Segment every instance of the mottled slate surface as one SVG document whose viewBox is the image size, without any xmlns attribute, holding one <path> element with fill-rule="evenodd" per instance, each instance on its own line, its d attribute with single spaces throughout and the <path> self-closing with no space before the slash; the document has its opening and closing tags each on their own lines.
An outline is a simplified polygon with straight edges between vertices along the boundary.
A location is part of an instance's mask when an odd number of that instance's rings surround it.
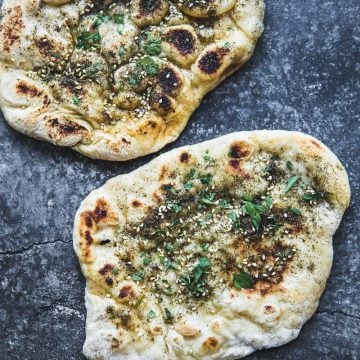
<svg viewBox="0 0 360 360">
<path fill-rule="evenodd" d="M 345 164 L 349 172 L 353 194 L 352 203 L 334 239 L 334 267 L 316 315 L 305 325 L 297 340 L 279 348 L 261 351 L 248 357 L 253 360 L 274 359 L 360 359 L 359 228 L 359 143 L 360 35 L 359 24 L 360 0 L 301 1 L 267 0 L 266 31 L 257 48 L 253 59 L 240 71 L 226 81 L 206 98 L 179 139 L 162 151 L 185 144 L 194 143 L 233 131 L 269 128 L 299 130 L 316 136 L 331 148 Z M 112 176 L 129 171 L 148 161 L 153 156 L 126 163 L 109 163 L 90 160 L 68 149 L 62 149 L 27 138 L 10 129 L 4 121 L 0 122 L 0 359 L 82 359 L 81 349 L 84 338 L 84 282 L 71 246 L 72 220 L 81 199 Z"/>
</svg>

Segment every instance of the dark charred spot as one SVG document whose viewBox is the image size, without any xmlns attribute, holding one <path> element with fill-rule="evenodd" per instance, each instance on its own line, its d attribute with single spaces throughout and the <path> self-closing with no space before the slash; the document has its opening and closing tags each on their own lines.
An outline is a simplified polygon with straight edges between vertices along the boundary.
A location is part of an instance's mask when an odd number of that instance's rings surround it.
<svg viewBox="0 0 360 360">
<path fill-rule="evenodd" d="M 187 152 L 182 152 L 180 156 L 180 162 L 184 163 L 188 163 L 189 159 L 189 153 Z"/>
<path fill-rule="evenodd" d="M 137 208 L 141 206 L 143 204 L 141 202 L 137 200 L 133 200 L 131 204 L 132 204 L 132 206 Z"/>
<path fill-rule="evenodd" d="M 148 124 L 149 124 L 151 128 L 155 129 L 157 125 L 157 123 L 153 121 L 149 121 Z"/>
<path fill-rule="evenodd" d="M 232 167 L 232 168 L 237 170 L 238 168 L 239 170 L 239 161 L 235 159 L 231 159 L 229 162 L 230 167 Z"/>
<path fill-rule="evenodd" d="M 110 286 L 114 285 L 113 284 L 113 279 L 110 277 L 106 277 L 105 280 L 106 284 Z"/>
<path fill-rule="evenodd" d="M 276 312 L 275 311 L 275 309 L 270 305 L 266 305 L 265 308 L 265 313 L 269 313 L 268 314 Z"/>
<path fill-rule="evenodd" d="M 149 103 L 152 108 L 161 114 L 165 114 L 171 110 L 172 108 L 172 104 L 171 100 L 167 95 L 162 93 L 161 91 L 153 91 L 151 94 Z"/>
<path fill-rule="evenodd" d="M 99 272 L 101 275 L 105 275 L 110 272 L 111 272 L 114 266 L 110 264 L 106 264 L 103 268 L 99 270 Z"/>
<path fill-rule="evenodd" d="M 127 144 L 131 144 L 131 142 L 124 138 L 121 139 L 123 143 Z"/>
<path fill-rule="evenodd" d="M 85 218 L 85 222 L 86 226 L 90 228 L 91 226 L 92 228 L 93 221 L 92 223 L 92 218 L 88 215 L 86 215 Z"/>
<path fill-rule="evenodd" d="M 20 37 L 22 29 L 24 26 L 22 19 L 22 13 L 20 5 L 13 7 L 13 14 L 9 18 L 9 19 L 3 26 L 3 36 L 4 42 L 3 47 L 6 52 L 10 52 L 12 47 L 15 43 L 20 41 Z"/>
<path fill-rule="evenodd" d="M 128 298 L 135 298 L 135 293 L 131 285 L 126 285 L 120 290 L 119 295 L 119 297 L 123 299 Z"/>
<path fill-rule="evenodd" d="M 165 68 L 161 69 L 157 76 L 158 83 L 162 90 L 165 94 L 171 94 L 176 90 L 182 85 L 182 81 L 181 80 L 173 69 L 169 67 L 163 67 Z"/>
<path fill-rule="evenodd" d="M 154 12 L 161 7 L 161 0 L 141 0 L 139 1 L 139 5 L 140 13 L 143 14 L 149 14 Z"/>
<path fill-rule="evenodd" d="M 243 158 L 249 156 L 250 154 L 249 146 L 245 143 L 238 142 L 240 143 L 231 144 L 229 151 L 229 157 L 237 159 Z"/>
<path fill-rule="evenodd" d="M 36 46 L 41 54 L 46 57 L 53 57 L 52 55 L 54 51 L 54 46 L 52 42 L 49 39 L 45 38 L 36 38 L 34 41 L 35 46 Z M 57 58 L 55 56 L 53 60 L 55 61 L 59 61 L 60 59 L 61 58 Z"/>
<path fill-rule="evenodd" d="M 61 77 L 60 81 L 59 81 L 62 88 L 65 88 L 69 90 L 72 94 L 77 95 L 77 96 L 81 94 L 81 90 L 78 89 L 78 83 L 73 79 L 66 77 Z"/>
<path fill-rule="evenodd" d="M 195 49 L 195 40 L 193 35 L 190 31 L 183 29 L 175 29 L 173 30 L 169 30 L 166 35 L 165 37 L 165 41 L 174 45 L 178 52 L 182 54 L 183 56 L 191 54 Z"/>
<path fill-rule="evenodd" d="M 30 97 L 38 97 L 42 95 L 42 91 L 40 90 L 36 87 L 30 84 L 25 81 L 21 81 L 17 83 L 16 88 L 17 93 L 22 95 L 26 95 Z"/>
<path fill-rule="evenodd" d="M 58 119 L 57 118 L 53 118 L 48 120 L 49 126 L 55 129 L 56 129 L 57 133 L 61 135 L 62 136 L 68 136 L 68 135 L 81 133 L 83 134 L 87 133 L 87 130 L 83 127 L 77 124 L 68 122 L 69 123 L 60 123 Z"/>
<path fill-rule="evenodd" d="M 105 218 L 106 218 L 107 214 L 107 205 L 105 201 L 103 200 L 98 200 L 97 205 L 92 213 L 92 217 L 96 223 Z"/>
<path fill-rule="evenodd" d="M 105 245 L 111 242 L 111 240 L 107 239 L 103 240 L 101 240 L 100 243 L 100 245 Z"/>
<path fill-rule="evenodd" d="M 199 69 L 203 72 L 207 74 L 212 74 L 216 73 L 221 66 L 222 65 L 222 61 L 225 56 L 229 51 L 229 49 L 221 48 L 218 49 L 214 51 L 209 51 L 204 55 L 202 57 L 199 61 Z"/>
<path fill-rule="evenodd" d="M 87 242 L 88 246 L 89 245 L 93 242 L 93 239 L 91 235 L 89 230 L 85 231 L 85 238 Z"/>
<path fill-rule="evenodd" d="M 129 329 L 131 325 L 131 316 L 129 312 L 125 312 L 124 310 L 119 316 L 121 322 L 121 326 L 126 329 Z"/>
<path fill-rule="evenodd" d="M 114 337 L 113 337 L 111 341 L 111 347 L 112 349 L 116 349 L 119 348 L 120 344 L 119 340 Z"/>
</svg>

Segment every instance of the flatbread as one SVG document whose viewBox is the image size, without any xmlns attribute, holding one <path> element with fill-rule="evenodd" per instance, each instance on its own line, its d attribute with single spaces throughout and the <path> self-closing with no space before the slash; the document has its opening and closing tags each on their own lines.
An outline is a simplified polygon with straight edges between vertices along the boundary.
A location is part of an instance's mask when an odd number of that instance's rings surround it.
<svg viewBox="0 0 360 360">
<path fill-rule="evenodd" d="M 346 171 L 334 154 L 324 145 L 313 137 L 298 132 L 276 131 L 254 131 L 234 133 L 192 146 L 186 146 L 166 153 L 133 172 L 113 178 L 100 188 L 92 192 L 82 203 L 76 215 L 74 230 L 74 247 L 87 282 L 86 289 L 87 322 L 84 355 L 90 359 L 233 359 L 245 356 L 258 349 L 282 345 L 296 338 L 302 326 L 315 311 L 329 275 L 332 263 L 332 238 L 350 201 L 350 189 Z"/>
<path fill-rule="evenodd" d="M 62 146 L 69 146 L 89 157 L 108 160 L 127 160 L 156 151 L 177 138 L 205 94 L 241 66 L 251 57 L 256 42 L 263 30 L 264 4 L 262 0 L 181 0 L 172 2 L 164 0 L 87 1 L 83 0 L 4 0 L 0 25 L 0 106 L 6 119 L 11 126 L 24 134 Z"/>
</svg>

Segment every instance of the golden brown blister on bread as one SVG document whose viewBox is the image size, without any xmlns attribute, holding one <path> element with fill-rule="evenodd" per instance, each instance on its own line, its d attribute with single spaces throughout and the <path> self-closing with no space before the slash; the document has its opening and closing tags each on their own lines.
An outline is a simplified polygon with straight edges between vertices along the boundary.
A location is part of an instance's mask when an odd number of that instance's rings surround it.
<svg viewBox="0 0 360 360">
<path fill-rule="evenodd" d="M 329 274 L 332 262 L 332 237 L 350 200 L 350 190 L 346 171 L 334 154 L 317 139 L 301 133 L 282 131 L 254 131 L 234 133 L 206 142 L 173 150 L 160 156 L 144 166 L 130 173 L 113 178 L 86 198 L 77 212 L 74 228 L 74 246 L 87 282 L 86 303 L 88 313 L 84 354 L 91 359 L 234 359 L 242 357 L 258 349 L 281 345 L 295 338 L 303 325 L 315 311 Z"/>
<path fill-rule="evenodd" d="M 17 130 L 35 138 L 45 140 L 61 146 L 69 146 L 90 157 L 109 160 L 126 160 L 154 152 L 176 139 L 205 94 L 245 63 L 250 57 L 263 28 L 264 5 L 262 0 L 189 1 L 170 2 L 166 0 L 135 0 L 117 3 L 107 2 L 52 0 L 42 2 L 37 0 L 4 0 L 0 25 L 0 106 L 8 123 Z M 41 88 L 43 92 L 30 94 L 33 102 L 38 103 L 46 93 L 48 105 L 35 108 L 31 102 L 22 102 L 23 94 L 7 93 L 7 86 L 16 87 L 19 81 L 27 81 Z M 80 131 L 59 134 L 59 127 L 79 127 Z M 57 122 L 48 120 L 57 118 Z"/>
</svg>

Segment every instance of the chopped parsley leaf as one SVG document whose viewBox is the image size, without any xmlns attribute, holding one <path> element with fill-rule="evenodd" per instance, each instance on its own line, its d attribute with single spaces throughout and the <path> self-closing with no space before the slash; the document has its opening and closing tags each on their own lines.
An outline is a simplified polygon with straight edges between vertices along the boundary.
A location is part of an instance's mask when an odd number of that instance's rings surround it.
<svg viewBox="0 0 360 360">
<path fill-rule="evenodd" d="M 233 285 L 238 289 L 246 289 L 253 288 L 254 286 L 254 281 L 252 277 L 247 273 L 244 271 L 242 271 L 235 274 L 234 273 L 233 280 Z"/>
<path fill-rule="evenodd" d="M 309 193 L 305 193 L 302 197 L 303 200 L 307 202 L 319 200 L 324 199 L 327 193 L 326 192 L 314 191 L 314 193 L 310 192 Z"/>
<path fill-rule="evenodd" d="M 204 279 L 205 271 L 211 264 L 208 258 L 204 257 L 200 257 L 198 264 L 194 268 L 191 273 L 181 277 L 183 283 L 188 289 L 192 293 L 197 297 L 200 297 L 205 292 L 206 288 L 205 289 L 206 284 Z"/>
<path fill-rule="evenodd" d="M 183 185 L 183 186 L 185 190 L 190 190 L 193 186 L 194 185 L 190 182 L 188 182 Z"/>
<path fill-rule="evenodd" d="M 136 282 L 143 280 L 144 276 L 145 276 L 145 272 L 144 271 L 140 271 L 131 275 L 131 279 Z"/>
<path fill-rule="evenodd" d="M 126 53 L 126 49 L 124 47 L 120 47 L 118 52 L 120 57 L 122 58 L 125 57 Z"/>
<path fill-rule="evenodd" d="M 88 32 L 90 31 L 83 30 L 77 37 L 77 47 L 82 49 L 87 50 L 91 47 L 99 44 L 101 39 L 100 35 L 98 31 L 92 32 Z"/>
<path fill-rule="evenodd" d="M 201 183 L 205 185 L 209 185 L 211 183 L 212 179 L 212 175 L 210 174 L 206 174 L 206 175 L 200 178 Z"/>
<path fill-rule="evenodd" d="M 210 244 L 208 243 L 202 243 L 200 246 L 203 251 L 205 251 L 209 248 Z"/>
<path fill-rule="evenodd" d="M 98 28 L 102 23 L 106 23 L 110 21 L 110 16 L 108 15 L 103 15 L 97 14 L 95 18 L 93 24 L 92 23 L 93 28 Z"/>
<path fill-rule="evenodd" d="M 208 192 L 210 193 L 206 193 L 202 194 L 201 198 L 201 202 L 208 205 L 215 205 L 217 204 L 216 197 L 216 193 L 214 192 Z"/>
<path fill-rule="evenodd" d="M 147 313 L 146 317 L 148 321 L 149 320 L 156 317 L 156 313 L 152 310 L 151 310 Z"/>
<path fill-rule="evenodd" d="M 243 200 L 242 211 L 244 215 L 248 215 L 251 217 L 252 223 L 256 230 L 257 232 L 259 229 L 262 221 L 261 216 L 263 214 L 269 210 L 269 208 L 267 204 L 263 205 L 258 204 L 245 200 Z"/>
<path fill-rule="evenodd" d="M 118 267 L 114 267 L 112 270 L 112 272 L 114 275 L 118 275 L 120 271 Z"/>
<path fill-rule="evenodd" d="M 113 19 L 116 24 L 124 24 L 124 19 L 126 17 L 122 14 L 116 14 L 118 15 L 114 15 Z"/>
<path fill-rule="evenodd" d="M 240 227 L 240 221 L 238 215 L 233 211 L 229 213 L 228 216 L 232 221 L 232 225 L 234 229 L 239 229 Z"/>
<path fill-rule="evenodd" d="M 165 322 L 170 323 L 173 321 L 174 317 L 171 312 L 168 308 L 163 309 L 165 310 L 166 318 L 165 317 Z"/>
<path fill-rule="evenodd" d="M 160 54 L 162 50 L 161 46 L 162 42 L 161 38 L 155 37 L 153 34 L 149 33 L 147 35 L 147 40 L 145 44 L 144 45 L 144 49 L 147 54 L 153 56 L 159 55 Z"/>
<path fill-rule="evenodd" d="M 300 179 L 301 177 L 297 175 L 296 175 L 294 176 L 293 176 L 288 180 L 287 185 L 285 189 L 285 193 L 288 193 L 295 185 Z"/>
<path fill-rule="evenodd" d="M 300 210 L 298 208 L 292 207 L 291 206 L 290 211 L 294 213 L 295 215 L 300 216 L 302 215 Z"/>
<path fill-rule="evenodd" d="M 80 99 L 76 96 L 74 96 L 73 99 L 73 104 L 76 106 L 80 106 L 81 104 L 81 99 Z"/>
<path fill-rule="evenodd" d="M 291 161 L 288 160 L 286 163 L 286 166 L 290 171 L 294 169 L 294 167 Z"/>
</svg>

